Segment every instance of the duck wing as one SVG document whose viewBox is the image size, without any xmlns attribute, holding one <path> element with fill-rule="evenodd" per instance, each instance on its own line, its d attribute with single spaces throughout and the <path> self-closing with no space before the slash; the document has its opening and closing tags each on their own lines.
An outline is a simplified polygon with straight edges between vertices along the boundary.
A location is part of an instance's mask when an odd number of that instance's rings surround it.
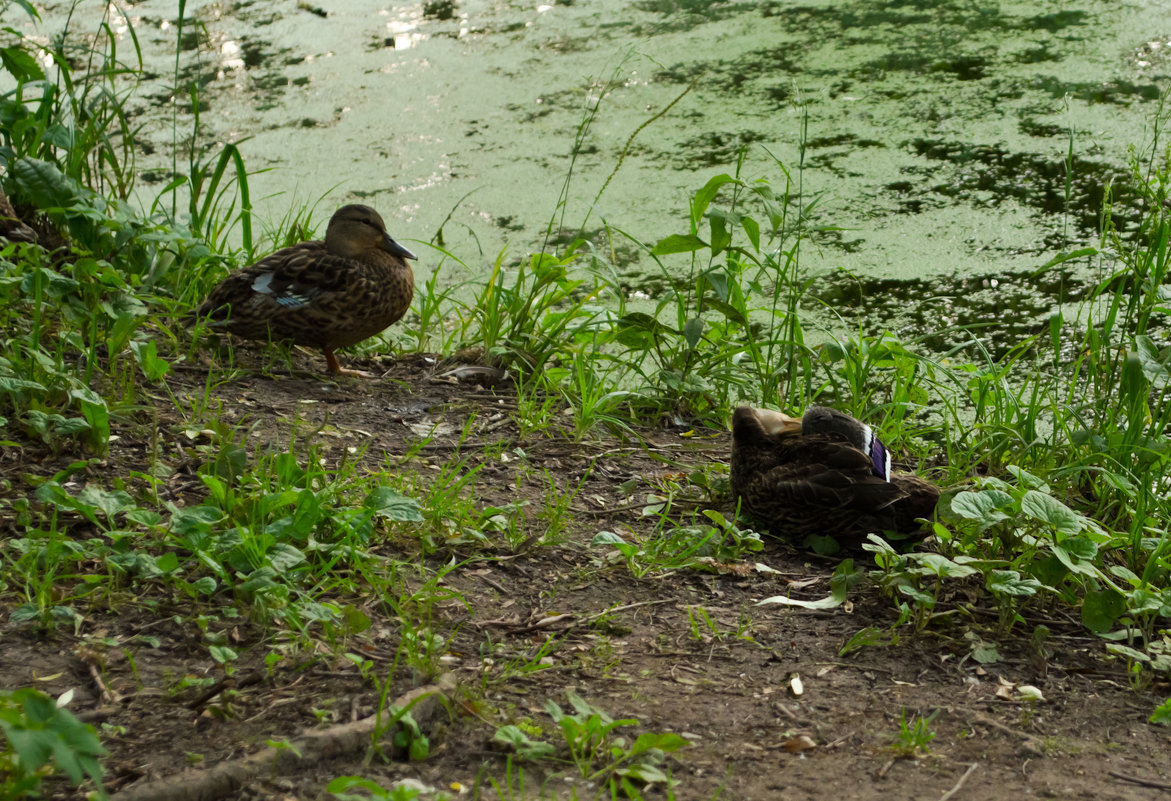
<svg viewBox="0 0 1171 801">
<path fill-rule="evenodd" d="M 290 309 L 303 308 L 329 293 L 343 290 L 353 278 L 354 261 L 330 254 L 322 241 L 302 243 L 276 252 L 230 275 L 214 289 L 200 309 L 200 313 L 212 313 L 226 306 L 234 308 L 253 301 L 260 309 L 269 303 L 274 314 L 281 308 Z"/>
<path fill-rule="evenodd" d="M 814 513 L 817 509 L 834 510 L 855 510 L 860 513 L 873 513 L 885 509 L 907 497 L 907 492 L 898 485 L 878 478 L 869 472 L 869 462 L 865 467 L 866 472 L 837 470 L 822 464 L 813 463 L 802 465 L 787 465 L 774 468 L 753 479 L 744 489 L 744 494 L 757 497 L 764 506 L 794 509 L 804 508 Z"/>
<path fill-rule="evenodd" d="M 789 511 L 785 517 L 800 509 L 814 515 L 819 510 L 855 510 L 861 513 L 871 513 L 887 508 L 907 496 L 906 490 L 898 484 L 886 481 L 874 475 L 870 456 L 856 448 L 833 437 L 806 437 L 792 439 L 780 464 L 758 470 L 747 469 L 748 480 L 743 482 L 740 492 L 749 499 L 750 506 Z M 770 456 L 778 456 L 775 450 Z"/>
<path fill-rule="evenodd" d="M 318 344 L 328 342 L 336 329 L 350 325 L 349 321 L 357 310 L 355 301 L 376 293 L 376 282 L 360 262 L 329 253 L 323 242 L 313 241 L 284 249 L 230 275 L 213 291 L 199 309 L 200 316 L 211 316 L 213 323 L 245 338 L 289 338 L 301 344 Z"/>
</svg>

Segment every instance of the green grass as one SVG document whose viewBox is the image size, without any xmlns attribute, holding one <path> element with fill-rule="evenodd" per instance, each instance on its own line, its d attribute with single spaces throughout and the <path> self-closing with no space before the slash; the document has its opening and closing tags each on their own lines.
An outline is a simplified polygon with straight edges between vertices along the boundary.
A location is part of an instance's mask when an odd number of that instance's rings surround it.
<svg viewBox="0 0 1171 801">
<path fill-rule="evenodd" d="M 698 188 L 679 230 L 644 243 L 613 227 L 608 235 L 640 248 L 668 289 L 654 302 L 632 309 L 605 253 L 581 238 L 542 253 L 496 256 L 488 280 L 477 281 L 461 256 L 435 245 L 439 265 L 425 277 L 403 330 L 413 351 L 476 348 L 513 378 L 518 444 L 510 449 L 475 443 L 470 419 L 457 449 L 425 454 L 426 437 L 404 458 L 371 471 L 364 453 L 333 463 L 304 436 L 253 450 L 249 422 L 228 416 L 215 397 L 237 368 L 209 368 L 201 394 L 172 392 L 175 370 L 198 368 L 198 339 L 179 320 L 226 270 L 310 233 L 313 209 L 295 209 L 258 237 L 241 152 L 230 145 L 202 161 L 197 91 L 185 88 L 194 113 L 186 166 L 146 210 L 132 206 L 134 121 L 126 106 L 141 68 L 116 51 L 113 37 L 97 36 L 80 73 L 67 66 L 68 36 L 51 46 L 60 74 L 47 79 L 33 57 L 42 48 L 26 39 L 10 43 L 3 64 L 18 88 L 0 99 L 2 186 L 17 202 L 39 208 L 73 243 L 67 256 L 20 244 L 0 247 L 0 444 L 73 458 L 57 475 L 16 479 L 36 484 L 23 496 L 8 477 L 0 488 L 0 515 L 14 520 L 17 534 L 0 545 L 0 586 L 16 607 L 11 620 L 44 630 L 85 628 L 85 610 L 184 597 L 202 610 L 198 620 L 248 618 L 282 635 L 286 647 L 342 654 L 371 623 L 363 600 L 373 597 L 399 628 L 396 662 L 418 682 L 438 673 L 448 636 L 436 610 L 467 603 L 442 578 L 481 557 L 591 537 L 600 558 L 642 576 L 752 559 L 762 540 L 744 522 L 706 508 L 726 498 L 718 468 L 652 489 L 641 531 L 592 528 L 572 511 L 589 474 L 570 487 L 534 468 L 517 479 L 541 487 L 542 504 L 485 507 L 476 500 L 484 462 L 526 459 L 523 444 L 557 437 L 579 443 L 610 436 L 632 447 L 662 418 L 720 429 L 740 402 L 796 408 L 828 402 L 876 423 L 887 442 L 924 464 L 949 492 L 934 524 L 938 549 L 902 555 L 875 539 L 870 580 L 888 595 L 900 624 L 926 628 L 938 619 L 951 582 L 978 583 L 997 612 L 1002 637 L 1026 625 L 1030 612 L 1060 607 L 1079 617 L 1140 687 L 1171 671 L 1159 629 L 1171 615 L 1170 442 L 1171 348 L 1161 345 L 1171 233 L 1167 163 L 1134 164 L 1134 183 L 1149 201 L 1136 237 L 1119 237 L 1106 207 L 1099 246 L 1056 258 L 1044 270 L 1074 261 L 1091 266 L 1102 278 L 1073 312 L 1054 313 L 1049 329 L 994 357 L 975 330 L 950 330 L 951 352 L 932 353 L 883 331 L 809 335 L 805 309 L 817 303 L 801 270 L 802 243 L 826 225 L 783 163 L 771 177 L 718 174 Z M 117 431 L 156 429 L 160 407 L 182 418 L 201 501 L 181 507 L 159 500 L 162 441 L 147 469 L 70 489 L 69 478 L 106 457 Z M 582 777 L 652 769 L 630 749 L 600 760 L 596 747 L 618 723 L 573 697 L 574 714 L 552 711 Z M 902 724 L 902 750 L 926 750 L 930 718 Z M 223 643 L 208 635 L 204 645 L 225 672 L 233 661 Z M 712 621 L 693 617 L 696 636 Z"/>
</svg>

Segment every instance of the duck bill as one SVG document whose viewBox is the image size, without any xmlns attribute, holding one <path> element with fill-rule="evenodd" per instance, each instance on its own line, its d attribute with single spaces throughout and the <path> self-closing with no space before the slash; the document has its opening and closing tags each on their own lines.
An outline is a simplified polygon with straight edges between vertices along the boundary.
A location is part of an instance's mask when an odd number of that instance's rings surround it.
<svg viewBox="0 0 1171 801">
<path fill-rule="evenodd" d="M 396 242 L 391 236 L 385 235 L 380 248 L 400 258 L 416 260 L 417 256 L 410 250 Z"/>
<path fill-rule="evenodd" d="M 795 418 L 774 410 L 762 409 L 755 409 L 754 413 L 762 427 L 769 435 L 790 434 L 800 434 L 802 430 L 802 422 L 800 418 Z"/>
</svg>

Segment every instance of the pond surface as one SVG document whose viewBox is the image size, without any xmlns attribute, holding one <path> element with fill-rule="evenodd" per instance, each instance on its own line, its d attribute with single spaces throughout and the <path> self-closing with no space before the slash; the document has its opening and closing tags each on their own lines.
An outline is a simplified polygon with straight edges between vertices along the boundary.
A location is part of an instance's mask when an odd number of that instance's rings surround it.
<svg viewBox="0 0 1171 801">
<path fill-rule="evenodd" d="M 1117 223 L 1132 225 L 1139 206 L 1127 190 L 1129 147 L 1150 154 L 1152 123 L 1171 71 L 1171 20 L 1163 3 L 1086 0 L 1079 2 L 880 1 L 712 2 L 705 0 L 562 0 L 550 3 L 480 0 L 391 3 L 367 0 L 280 2 L 189 2 L 179 78 L 200 84 L 201 125 L 211 141 L 241 141 L 259 214 L 273 222 L 291 209 L 317 201 L 320 221 L 342 202 L 358 200 L 379 209 L 400 242 L 430 241 L 442 227 L 446 246 L 471 266 L 486 266 L 505 245 L 513 257 L 541 246 L 551 217 L 593 232 L 608 223 L 647 243 L 687 230 L 688 197 L 714 175 L 731 171 L 744 148 L 743 176 L 784 188 L 786 170 L 805 204 L 815 200 L 813 224 L 830 227 L 802 251 L 802 273 L 823 276 L 818 291 L 830 303 L 864 308 L 875 318 L 866 327 L 914 332 L 1009 309 L 1011 321 L 1027 329 L 1050 312 L 1054 286 L 1093 278 L 1076 270 L 1035 282 L 1021 279 L 1060 252 L 1096 240 L 1103 181 L 1116 182 Z M 141 163 L 161 189 L 169 163 L 176 24 L 174 2 L 150 0 L 116 6 L 130 18 L 155 78 L 147 88 L 157 119 L 144 131 L 156 154 Z M 635 247 L 615 249 L 618 273 L 636 290 L 647 268 Z M 94 30 L 106 4 L 84 0 L 73 15 L 73 30 Z M 45 3 L 42 35 L 60 29 L 68 5 Z M 571 171 L 566 205 L 557 204 Z M 440 259 L 424 254 L 423 269 Z"/>
</svg>

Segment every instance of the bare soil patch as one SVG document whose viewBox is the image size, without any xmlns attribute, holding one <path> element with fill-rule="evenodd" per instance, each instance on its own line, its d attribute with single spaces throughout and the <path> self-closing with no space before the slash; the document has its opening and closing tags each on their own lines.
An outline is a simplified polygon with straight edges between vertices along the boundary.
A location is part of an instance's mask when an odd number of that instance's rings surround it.
<svg viewBox="0 0 1171 801">
<path fill-rule="evenodd" d="M 497 727 L 526 720 L 539 726 L 548 742 L 562 742 L 543 705 L 574 692 L 615 718 L 638 719 L 631 732 L 676 732 L 692 745 L 668 758 L 676 799 L 999 799 L 1028 796 L 1068 799 L 1151 799 L 1171 797 L 1171 732 L 1145 721 L 1170 688 L 1131 689 L 1122 663 L 1104 659 L 1102 644 L 1070 616 L 1048 618 L 1048 650 L 1039 654 L 1022 632 L 997 642 L 1002 659 L 983 666 L 972 658 L 969 631 L 996 640 L 979 597 L 949 599 L 962 612 L 918 635 L 903 626 L 895 643 L 838 656 L 843 643 L 865 626 L 890 627 L 898 616 L 891 603 L 865 585 L 844 606 L 826 613 L 755 603 L 772 595 L 823 598 L 836 563 L 773 541 L 753 558 L 776 572 L 759 571 L 752 563 L 710 565 L 710 570 L 652 572 L 641 578 L 589 541 L 603 528 L 650 539 L 657 518 L 644 516 L 639 498 L 697 465 L 727 461 L 727 432 L 647 427 L 639 440 L 601 437 L 578 443 L 555 430 L 520 437 L 511 386 L 486 387 L 444 376 L 450 366 L 428 356 L 351 364 L 384 374 L 380 380 L 318 378 L 320 356 L 295 354 L 300 374 L 244 374 L 212 389 L 210 399 L 245 428 L 255 449 L 287 448 L 295 426 L 300 443 L 340 457 L 356 446 L 370 469 L 430 470 L 459 453 L 472 466 L 483 463 L 472 489 L 484 506 L 527 500 L 529 538 L 515 548 L 450 547 L 424 559 L 405 542 L 383 542 L 374 549 L 434 567 L 456 561 L 443 585 L 461 597 L 438 605 L 432 626 L 449 640 L 442 666 L 458 683 L 451 702 L 422 725 L 432 747 L 424 761 L 370 759 L 363 750 L 308 764 L 286 763 L 223 797 L 256 799 L 331 798 L 323 787 L 336 776 L 361 775 L 387 786 L 406 777 L 463 797 L 498 797 L 487 779 L 506 780 L 507 758 L 490 742 Z M 264 659 L 284 634 L 243 618 L 209 624 L 241 655 L 232 684 L 213 692 L 177 683 L 183 677 L 223 677 L 194 621 L 208 606 L 170 592 L 95 598 L 78 634 L 61 627 L 45 634 L 11 622 L 11 611 L 25 600 L 19 587 L 6 587 L 0 636 L 0 686 L 76 692 L 70 709 L 104 729 L 107 780 L 114 791 L 130 793 L 149 780 L 167 779 L 181 798 L 187 769 L 204 769 L 257 752 L 267 742 L 373 715 L 380 692 L 341 652 L 359 653 L 384 678 L 394 665 L 401 631 L 378 597 L 343 597 L 373 619 L 373 627 L 336 648 L 322 647 L 267 667 Z M 153 452 L 173 468 L 159 496 L 182 506 L 203 500 L 183 420 L 163 392 L 155 405 L 121 426 L 109 457 L 70 478 L 108 486 L 110 478 L 149 470 Z M 79 457 L 31 443 L 0 455 L 0 476 L 10 479 L 12 495 L 32 494 L 27 475 L 52 475 Z M 522 763 L 526 789 L 514 798 L 592 798 L 597 793 L 562 763 Z M 581 483 L 567 534 L 546 544 L 540 510 L 550 481 L 565 489 Z M 901 722 L 935 713 L 930 754 L 900 759 L 891 748 Z M 192 369 L 174 376 L 170 388 L 179 399 L 204 393 L 206 373 Z M 387 696 L 393 699 L 433 677 L 412 675 L 400 662 Z M 445 424 L 423 449 L 402 464 L 420 429 Z M 1023 703 L 1013 688 L 1026 683 L 1042 690 L 1044 702 Z M 77 538 L 92 536 L 84 520 L 65 521 Z M 693 626 L 697 608 L 705 610 L 716 626 Z M 55 797 L 81 797 L 65 785 L 53 785 Z M 543 661 L 531 662 L 552 635 L 555 639 Z M 649 787 L 645 798 L 668 798 L 662 787 Z"/>
</svg>

